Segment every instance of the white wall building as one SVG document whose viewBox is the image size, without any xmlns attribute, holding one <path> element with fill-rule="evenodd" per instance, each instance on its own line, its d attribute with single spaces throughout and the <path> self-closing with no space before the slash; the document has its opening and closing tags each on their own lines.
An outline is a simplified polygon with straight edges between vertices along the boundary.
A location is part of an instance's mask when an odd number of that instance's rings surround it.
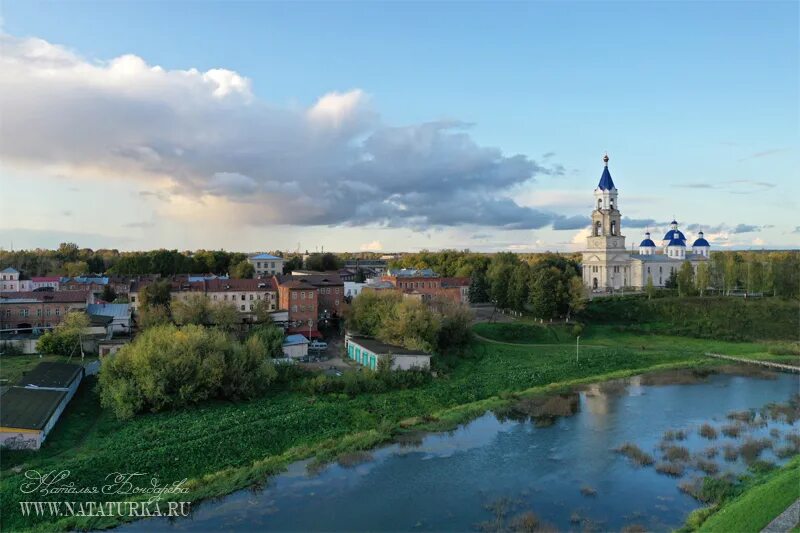
<svg viewBox="0 0 800 533">
<path fill-rule="evenodd" d="M 701 231 L 693 243 L 691 251 L 687 251 L 687 239 L 679 229 L 677 221 L 673 220 L 658 250 L 648 231 L 637 252 L 627 250 L 622 232 L 617 190 L 608 169 L 608 155 L 603 158 L 605 166 L 597 187 L 594 192 L 595 208 L 591 216 L 592 223 L 590 235 L 587 239 L 587 249 L 583 252 L 582 271 L 584 285 L 595 291 L 602 292 L 627 288 L 643 289 L 650 278 L 655 287 L 664 287 L 672 272 L 677 272 L 685 261 L 689 261 L 696 271 L 698 266 L 709 259 L 710 245 Z"/>
<path fill-rule="evenodd" d="M 256 277 L 279 275 L 283 273 L 284 259 L 267 253 L 253 255 L 248 257 L 248 262 L 254 266 Z"/>
</svg>

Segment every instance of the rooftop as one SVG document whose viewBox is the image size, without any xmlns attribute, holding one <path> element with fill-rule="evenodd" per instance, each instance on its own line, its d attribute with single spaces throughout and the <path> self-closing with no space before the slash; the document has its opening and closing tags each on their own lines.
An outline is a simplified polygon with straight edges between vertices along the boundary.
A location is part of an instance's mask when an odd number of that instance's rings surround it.
<svg viewBox="0 0 800 533">
<path fill-rule="evenodd" d="M 362 347 L 378 355 L 386 355 L 390 354 L 397 355 L 431 355 L 421 350 L 413 350 L 402 347 L 389 344 L 380 341 L 373 338 L 360 336 L 350 336 L 349 341 Z"/>
<path fill-rule="evenodd" d="M 34 369 L 24 374 L 17 384 L 20 386 L 28 386 L 58 388 L 66 388 L 70 386 L 75 378 L 83 374 L 83 367 L 79 365 L 75 364 L 56 362 L 41 362 Z"/>
<path fill-rule="evenodd" d="M 259 254 L 253 255 L 249 257 L 250 259 L 261 260 L 283 260 L 283 258 L 279 257 L 266 253 L 263 253 Z"/>
<path fill-rule="evenodd" d="M 609 190 L 616 189 L 609 171 L 608 166 L 608 162 L 609 158 L 606 154 L 603 159 L 605 166 L 598 185 L 598 189 L 603 190 Z"/>
<path fill-rule="evenodd" d="M 61 291 L 57 292 L 51 291 L 25 291 L 23 292 L 10 292 L 0 293 L 0 304 L 7 303 L 33 303 L 37 302 L 46 303 L 86 303 L 91 293 L 87 291 Z"/>
<path fill-rule="evenodd" d="M 95 315 L 108 316 L 116 318 L 130 318 L 131 313 L 129 304 L 123 304 L 104 303 L 100 304 L 91 304 L 87 305 L 87 313 L 90 315 Z"/>
<path fill-rule="evenodd" d="M 283 343 L 284 346 L 288 345 L 292 345 L 307 344 L 309 343 L 308 339 L 304 336 L 300 334 L 291 334 L 293 335 L 288 335 L 285 339 Z"/>
<path fill-rule="evenodd" d="M 29 389 L 18 387 L 10 387 L 1 396 L 3 408 L 0 412 L 0 426 L 14 428 L 39 430 L 43 429 L 65 396 L 67 391 L 35 389 Z"/>
<path fill-rule="evenodd" d="M 0 271 L 2 273 L 11 273 L 9 274 L 19 273 L 19 271 L 18 271 L 12 267 L 8 267 Z"/>
</svg>

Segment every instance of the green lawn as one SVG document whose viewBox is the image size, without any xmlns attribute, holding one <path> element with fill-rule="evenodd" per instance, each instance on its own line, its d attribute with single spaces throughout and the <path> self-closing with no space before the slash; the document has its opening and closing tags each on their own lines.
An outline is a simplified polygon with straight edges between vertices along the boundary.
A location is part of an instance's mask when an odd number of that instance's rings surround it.
<svg viewBox="0 0 800 533">
<path fill-rule="evenodd" d="M 101 486 L 106 475 L 112 472 L 151 472 L 167 482 L 188 478 L 192 499 L 224 494 L 260 480 L 294 460 L 314 455 L 329 458 L 343 451 L 370 447 L 415 424 L 424 428 L 439 427 L 468 420 L 508 398 L 508 393 L 546 387 L 551 384 L 634 374 L 649 369 L 682 365 L 711 365 L 719 363 L 703 356 L 703 351 L 712 350 L 735 354 L 765 351 L 765 346 L 754 344 L 720 343 L 673 337 L 618 334 L 609 328 L 586 331 L 587 342 L 605 345 L 581 352 L 580 362 L 576 362 L 573 341 L 548 346 L 496 344 L 478 341 L 449 373 L 415 389 L 361 395 L 352 399 L 342 395 L 310 396 L 284 388 L 248 403 L 210 402 L 184 410 L 138 416 L 128 421 L 119 421 L 97 406 L 97 396 L 89 379 L 82 386 L 81 391 L 39 453 L 5 453 L 0 458 L 1 530 L 13 530 L 36 527 L 41 530 L 112 526 L 113 520 L 74 518 L 51 522 L 22 519 L 17 502 L 24 496 L 19 489 L 26 468 L 69 470 L 83 486 Z"/>
<path fill-rule="evenodd" d="M 739 496 L 723 506 L 703 523 L 698 531 L 724 533 L 735 532 L 759 532 L 792 503 L 800 497 L 800 458 L 796 458 L 779 470 L 771 473 L 761 482 L 756 484 Z"/>
</svg>

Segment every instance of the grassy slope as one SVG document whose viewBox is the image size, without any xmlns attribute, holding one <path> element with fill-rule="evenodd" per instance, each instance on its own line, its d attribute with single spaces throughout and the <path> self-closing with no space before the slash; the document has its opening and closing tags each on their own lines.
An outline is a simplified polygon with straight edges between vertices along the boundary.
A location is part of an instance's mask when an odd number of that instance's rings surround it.
<svg viewBox="0 0 800 533">
<path fill-rule="evenodd" d="M 723 506 L 703 523 L 698 531 L 726 533 L 734 531 L 749 532 L 759 532 L 791 504 L 800 497 L 800 458 L 792 461 L 781 469 L 769 474 L 764 481 L 755 485 L 739 496 Z"/>
<path fill-rule="evenodd" d="M 563 346 L 515 346 L 475 342 L 470 355 L 459 363 L 451 374 L 419 389 L 362 395 L 352 399 L 337 395 L 311 397 L 287 390 L 276 391 L 266 397 L 247 403 L 210 402 L 187 410 L 139 416 L 121 423 L 97 407 L 97 399 L 88 382 L 42 450 L 36 454 L 5 453 L 2 458 L 0 530 L 16 529 L 36 525 L 18 514 L 22 476 L 11 468 L 67 469 L 81 486 L 101 486 L 107 472 L 152 472 L 167 483 L 188 477 L 193 499 L 222 494 L 247 485 L 297 459 L 313 455 L 329 458 L 344 450 L 370 447 L 389 438 L 394 431 L 418 422 L 424 429 L 462 422 L 501 402 L 506 393 L 571 381 L 596 379 L 610 374 L 625 375 L 660 366 L 712 364 L 701 352 L 710 349 L 736 354 L 763 351 L 764 347 L 756 344 L 719 343 L 671 337 L 643 337 L 601 329 L 585 334 L 593 342 L 617 346 L 584 351 L 578 364 L 571 340 Z M 44 529 L 111 525 L 96 519 L 66 519 L 56 524 L 43 522 L 35 524 Z"/>
</svg>

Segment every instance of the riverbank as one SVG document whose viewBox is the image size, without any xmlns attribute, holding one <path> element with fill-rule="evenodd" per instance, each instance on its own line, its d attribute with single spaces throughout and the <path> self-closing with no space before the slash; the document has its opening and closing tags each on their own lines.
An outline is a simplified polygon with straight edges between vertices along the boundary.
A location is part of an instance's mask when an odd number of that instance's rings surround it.
<svg viewBox="0 0 800 533">
<path fill-rule="evenodd" d="M 423 387 L 350 397 L 335 394 L 309 396 L 287 389 L 277 390 L 262 398 L 247 403 L 212 402 L 186 410 L 138 416 L 128 421 L 119 421 L 100 408 L 93 390 L 84 387 L 39 454 L 4 454 L 2 461 L 2 530 L 38 530 L 104 528 L 120 523 L 119 517 L 22 518 L 18 501 L 29 498 L 19 491 L 26 470 L 69 470 L 77 484 L 100 487 L 108 472 L 150 472 L 166 483 L 185 479 L 189 492 L 178 499 L 198 501 L 264 482 L 266 477 L 301 459 L 315 457 L 318 463 L 335 459 L 344 453 L 370 449 L 405 432 L 450 429 L 523 395 L 547 393 L 580 384 L 672 368 L 716 366 L 719 362 L 703 356 L 703 351 L 714 350 L 744 355 L 766 352 L 765 345 L 615 334 L 601 329 L 592 333 L 595 341 L 616 345 L 584 352 L 576 363 L 574 346 L 512 346 L 476 341 L 464 357 L 454 362 L 452 371 Z"/>
<path fill-rule="evenodd" d="M 781 468 L 748 482 L 749 487 L 740 495 L 715 510 L 706 508 L 696 511 L 687 522 L 687 530 L 705 533 L 725 533 L 733 531 L 759 532 L 800 497 L 800 457 L 797 457 Z M 698 527 L 691 527 L 702 518 L 704 519 Z"/>
</svg>

